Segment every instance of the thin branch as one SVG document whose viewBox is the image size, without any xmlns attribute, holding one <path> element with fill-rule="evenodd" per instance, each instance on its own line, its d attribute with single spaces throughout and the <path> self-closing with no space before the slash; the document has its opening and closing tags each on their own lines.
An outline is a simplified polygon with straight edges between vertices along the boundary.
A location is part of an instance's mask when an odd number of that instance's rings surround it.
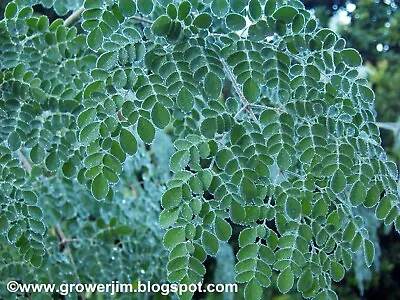
<svg viewBox="0 0 400 300">
<path fill-rule="evenodd" d="M 57 234 L 58 234 L 61 241 L 60 244 L 64 245 L 65 248 L 68 256 L 78 280 L 78 283 L 82 283 L 81 282 L 76 266 L 72 253 L 71 249 L 69 245 L 70 240 L 66 238 L 66 237 L 59 224 L 56 225 Z M 87 298 L 85 296 L 82 292 L 81 294 L 81 298 L 84 300 Z"/>
<path fill-rule="evenodd" d="M 81 14 L 84 10 L 84 8 L 83 6 L 81 7 L 70 15 L 64 22 L 65 27 L 66 26 L 69 26 L 75 22 L 75 21 L 79 19 Z"/>
<path fill-rule="evenodd" d="M 392 122 L 377 122 L 376 124 L 379 128 L 384 129 L 391 130 L 395 132 L 399 131 L 400 129 L 400 123 Z"/>
<path fill-rule="evenodd" d="M 32 167 L 32 165 L 30 163 L 20 150 L 17 150 L 16 152 L 18 156 L 18 157 L 22 164 L 25 170 L 29 173 L 31 173 Z"/>
<path fill-rule="evenodd" d="M 250 103 L 249 104 L 251 108 L 265 109 L 269 109 L 277 111 L 281 113 L 285 112 L 285 110 L 283 108 L 279 107 L 267 106 L 261 105 Z"/>
<path fill-rule="evenodd" d="M 239 85 L 229 67 L 226 62 L 222 59 L 221 61 L 227 73 L 227 74 L 231 81 L 235 90 L 239 97 L 245 108 L 249 113 L 252 118 L 258 123 L 258 121 L 253 111 L 252 110 L 250 103 L 248 102 L 240 88 Z"/>
<path fill-rule="evenodd" d="M 219 37 L 226 36 L 226 34 L 216 33 L 211 33 L 209 34 L 210 36 Z"/>
<path fill-rule="evenodd" d="M 244 110 L 246 109 L 246 106 L 242 106 L 240 110 L 238 111 L 234 117 L 235 120 L 243 111 Z"/>
<path fill-rule="evenodd" d="M 131 18 L 138 21 L 149 24 L 153 24 L 153 21 L 140 17 L 136 16 L 132 16 Z"/>
</svg>

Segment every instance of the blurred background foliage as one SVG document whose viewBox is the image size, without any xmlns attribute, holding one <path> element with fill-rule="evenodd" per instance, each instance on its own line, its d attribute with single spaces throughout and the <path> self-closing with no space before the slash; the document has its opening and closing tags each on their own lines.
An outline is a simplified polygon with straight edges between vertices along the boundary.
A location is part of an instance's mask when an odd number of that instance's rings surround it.
<svg viewBox="0 0 400 300">
<path fill-rule="evenodd" d="M 347 46 L 357 49 L 361 54 L 365 63 L 360 73 L 368 79 L 376 95 L 375 106 L 384 147 L 391 158 L 400 166 L 400 4 L 400 0 L 354 0 L 350 1 L 340 0 L 302 0 L 306 7 L 314 12 L 320 21 L 321 26 L 329 27 L 347 40 Z M 368 222 L 372 236 L 379 245 L 377 258 L 373 267 L 369 270 L 363 264 L 356 261 L 352 270 L 335 288 L 340 299 L 400 299 L 400 291 L 398 287 L 400 280 L 400 238 L 394 230 L 378 223 L 373 215 L 360 211 L 364 218 L 371 218 Z M 132 223 L 141 224 L 144 218 L 154 218 L 154 223 L 159 209 L 158 205 L 150 214 L 142 208 L 139 199 L 155 199 L 154 194 L 159 187 L 160 182 L 164 182 L 166 178 L 157 178 L 155 184 L 150 192 L 153 197 L 149 197 L 139 184 L 150 179 L 155 167 L 167 166 L 167 162 L 160 161 L 167 156 L 164 149 L 148 149 L 149 153 L 143 153 L 142 161 L 131 163 L 132 170 L 127 170 L 119 193 L 120 199 L 131 199 L 134 204 L 130 211 L 136 213 L 135 218 L 126 218 L 124 226 Z M 233 282 L 234 271 L 233 264 L 238 245 L 221 245 L 222 250 L 215 259 L 208 259 L 205 283 L 218 283 Z M 151 271 L 156 259 L 162 259 L 166 253 L 157 244 L 157 240 L 162 236 L 162 232 L 152 232 L 157 250 L 140 249 L 140 253 L 135 254 L 137 259 L 142 259 L 141 264 L 147 264 L 149 279 L 157 279 L 162 281 L 166 275 Z M 264 299 L 283 300 L 302 299 L 297 293 L 281 295 L 276 289 L 272 288 L 264 295 Z M 194 295 L 196 299 L 218 300 L 241 299 L 243 293 L 225 294 Z M 39 13 L 48 15 L 51 21 L 58 17 L 56 13 L 38 5 L 35 9 Z M 73 223 L 74 218 L 66 219 L 64 224 L 68 229 L 67 234 L 75 236 Z M 111 250 L 106 247 L 116 248 L 114 239 L 108 245 L 106 235 L 102 242 L 105 250 Z M 0 0 L 0 19 L 3 18 L 4 9 L 9 0 Z M 101 211 L 112 209 L 106 204 L 99 206 L 98 215 L 94 219 L 101 219 Z M 69 192 L 76 193 L 73 184 L 66 182 L 58 185 L 69 188 Z M 44 187 L 43 193 L 53 197 L 58 194 Z M 159 160 L 155 165 L 150 160 L 143 163 L 144 156 L 148 160 L 151 155 Z M 62 194 L 59 201 L 47 201 L 57 206 L 62 204 Z M 120 257 L 121 267 L 131 267 Z M 142 198 L 135 194 L 140 190 L 144 193 Z M 148 234 L 145 227 L 143 231 L 134 234 Z M 118 207 L 113 207 L 120 213 L 125 210 Z M 153 252 L 156 256 L 149 257 L 148 252 Z M 48 207 L 56 213 L 57 207 Z M 104 263 L 104 269 L 111 267 Z M 131 274 L 134 278 L 140 274 Z M 101 299 L 96 296 L 90 298 Z M 92 216 L 88 220 L 94 220 Z M 364 259 L 360 256 L 359 261 Z M 94 278 L 99 280 L 105 278 Z"/>
</svg>

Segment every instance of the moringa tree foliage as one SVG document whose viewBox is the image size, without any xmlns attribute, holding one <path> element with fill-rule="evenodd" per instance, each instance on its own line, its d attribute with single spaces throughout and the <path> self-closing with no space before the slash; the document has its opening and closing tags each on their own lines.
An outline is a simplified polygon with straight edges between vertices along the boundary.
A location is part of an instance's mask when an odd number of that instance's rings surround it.
<svg viewBox="0 0 400 300">
<path fill-rule="evenodd" d="M 379 130 L 375 123 L 374 94 L 357 70 L 362 62 L 360 55 L 333 32 L 319 27 L 315 18 L 298 0 L 200 0 L 180 1 L 158 0 L 15 0 L 6 6 L 0 25 L 0 204 L 0 276 L 3 283 L 13 279 L 26 283 L 39 282 L 131 282 L 143 280 L 195 283 L 203 280 L 206 256 L 216 256 L 222 243 L 236 239 L 240 249 L 236 254 L 235 281 L 245 285 L 245 299 L 260 299 L 265 288 L 273 284 L 284 294 L 295 288 L 307 299 L 337 299 L 331 282 L 339 282 L 350 268 L 356 252 L 363 254 L 367 267 L 373 263 L 375 249 L 360 212 L 366 208 L 385 224 L 400 227 L 396 165 L 388 160 L 380 144 Z M 66 20 L 60 18 L 53 21 L 35 12 L 38 5 L 54 10 L 59 17 L 74 11 Z M 240 228 L 239 236 L 231 236 L 233 227 Z M 2 290 L 3 298 L 11 295 Z M 160 248 L 161 239 L 166 251 Z"/>
</svg>

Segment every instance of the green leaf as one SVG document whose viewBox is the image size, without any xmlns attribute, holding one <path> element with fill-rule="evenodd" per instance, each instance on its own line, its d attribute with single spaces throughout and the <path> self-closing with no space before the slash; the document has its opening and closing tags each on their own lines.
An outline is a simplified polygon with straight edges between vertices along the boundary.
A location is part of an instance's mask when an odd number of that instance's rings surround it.
<svg viewBox="0 0 400 300">
<path fill-rule="evenodd" d="M 254 228 L 247 228 L 243 230 L 242 230 L 239 235 L 239 246 L 243 248 L 243 247 L 254 243 L 257 237 L 257 230 Z"/>
<path fill-rule="evenodd" d="M 345 274 L 345 270 L 342 265 L 332 260 L 330 268 L 330 273 L 332 277 L 332 279 L 336 282 L 338 282 L 342 280 Z"/>
<path fill-rule="evenodd" d="M 208 231 L 204 230 L 202 236 L 202 243 L 207 254 L 214 256 L 217 254 L 219 248 L 219 244 L 218 240 L 213 234 Z"/>
<path fill-rule="evenodd" d="M 166 249 L 171 250 L 177 245 L 185 241 L 185 232 L 184 227 L 177 227 L 175 228 L 169 229 L 164 236 L 163 240 L 163 244 Z"/>
<path fill-rule="evenodd" d="M 294 8 L 290 6 L 284 6 L 280 8 L 273 14 L 273 16 L 276 20 L 281 21 L 287 24 L 292 22 L 293 18 L 298 14 L 298 11 Z"/>
<path fill-rule="evenodd" d="M 277 281 L 277 286 L 280 292 L 284 294 L 288 293 L 291 289 L 293 287 L 294 281 L 294 276 L 292 271 L 290 267 L 288 267 L 282 271 L 278 276 Z"/>
<path fill-rule="evenodd" d="M 35 164 L 39 164 L 45 159 L 46 153 L 44 149 L 38 144 L 37 144 L 31 149 L 30 153 L 30 157 L 31 161 Z"/>
<path fill-rule="evenodd" d="M 276 8 L 277 5 L 276 0 L 271 0 L 273 1 L 269 0 L 271 1 L 266 1 L 265 8 L 265 15 L 267 16 L 271 16 L 275 12 Z"/>
<path fill-rule="evenodd" d="M 345 49 L 340 52 L 341 57 L 345 64 L 346 64 L 350 67 L 357 67 L 361 65 L 362 61 L 362 59 L 360 55 L 357 50 L 349 48 L 347 49 Z"/>
<path fill-rule="evenodd" d="M 232 201 L 232 203 L 230 209 L 230 215 L 231 219 L 234 223 L 238 224 L 242 223 L 245 217 L 245 211 L 242 205 L 241 205 L 235 201 Z"/>
<path fill-rule="evenodd" d="M 301 215 L 302 207 L 300 202 L 294 198 L 290 197 L 287 199 L 286 206 L 286 212 L 290 218 L 295 219 L 299 218 Z"/>
<path fill-rule="evenodd" d="M 91 50 L 96 51 L 100 49 L 103 43 L 103 34 L 101 28 L 96 28 L 88 34 L 87 39 L 87 44 Z"/>
<path fill-rule="evenodd" d="M 333 192 L 337 194 L 341 192 L 345 189 L 347 182 L 346 178 L 343 172 L 339 169 L 337 169 L 333 176 L 331 180 L 330 186 Z"/>
<path fill-rule="evenodd" d="M 242 29 L 246 26 L 246 21 L 243 16 L 240 15 L 235 13 L 230 13 L 232 14 L 227 15 L 226 20 L 226 25 L 230 30 L 234 31 L 238 31 Z"/>
<path fill-rule="evenodd" d="M 185 168 L 189 162 L 190 158 L 190 155 L 188 151 L 184 150 L 180 150 L 173 154 L 170 160 L 170 170 L 175 173 Z"/>
<path fill-rule="evenodd" d="M 155 35 L 160 36 L 166 36 L 170 31 L 172 26 L 172 22 L 170 18 L 168 16 L 164 15 L 160 16 L 154 21 L 154 22 L 152 26 L 152 30 Z"/>
<path fill-rule="evenodd" d="M 303 15 L 301 14 L 297 14 L 294 18 L 292 24 L 292 28 L 293 32 L 297 33 L 301 31 L 304 27 L 305 20 Z"/>
<path fill-rule="evenodd" d="M 111 51 L 110 52 L 106 52 L 101 55 L 98 59 L 96 65 L 97 67 L 106 71 L 107 71 L 114 68 L 116 65 L 118 60 L 118 56 L 117 52 Z"/>
<path fill-rule="evenodd" d="M 7 232 L 7 231 L 9 227 L 9 223 L 6 217 L 7 216 L 0 216 L 0 233 L 4 233 Z"/>
<path fill-rule="evenodd" d="M 23 233 L 21 226 L 18 223 L 12 226 L 12 227 L 8 229 L 8 234 L 7 236 L 9 241 L 13 244 L 15 244 L 21 236 Z"/>
<path fill-rule="evenodd" d="M 206 118 L 201 124 L 200 130 L 204 137 L 209 138 L 214 138 L 215 135 L 217 130 L 217 120 L 214 118 Z"/>
<path fill-rule="evenodd" d="M 375 248 L 373 243 L 368 239 L 364 239 L 363 249 L 364 253 L 364 256 L 367 267 L 370 267 L 372 264 L 374 259 L 375 253 Z"/>
<path fill-rule="evenodd" d="M 184 20 L 190 14 L 191 6 L 190 2 L 188 1 L 184 1 L 180 3 L 178 10 L 178 19 L 180 20 Z"/>
<path fill-rule="evenodd" d="M 392 207 L 391 202 L 392 195 L 388 195 L 383 197 L 376 208 L 376 217 L 380 220 L 382 220 L 386 218 L 391 208 Z"/>
<path fill-rule="evenodd" d="M 6 19 L 10 19 L 16 16 L 17 11 L 18 13 L 18 8 L 16 4 L 13 2 L 9 2 L 11 3 L 8 3 L 5 9 L 4 16 Z"/>
<path fill-rule="evenodd" d="M 243 92 L 245 97 L 250 103 L 255 102 L 257 101 L 260 95 L 260 90 L 259 86 L 255 81 L 254 79 L 250 78 L 244 83 L 243 88 Z"/>
<path fill-rule="evenodd" d="M 202 29 L 206 29 L 211 26 L 212 23 L 212 19 L 210 15 L 206 13 L 202 13 L 198 15 L 194 18 L 193 25 L 197 27 Z"/>
<path fill-rule="evenodd" d="M 372 208 L 373 207 L 379 202 L 381 193 L 379 189 L 374 185 L 368 190 L 364 202 L 364 206 L 368 208 Z"/>
<path fill-rule="evenodd" d="M 215 232 L 218 239 L 222 241 L 228 241 L 232 234 L 232 229 L 229 223 L 225 220 L 219 217 L 217 217 L 215 221 Z"/>
<path fill-rule="evenodd" d="M 24 191 L 23 194 L 24 199 L 27 204 L 31 204 L 32 205 L 37 203 L 37 196 L 34 192 L 30 191 Z"/>
<path fill-rule="evenodd" d="M 279 167 L 283 170 L 285 170 L 289 168 L 291 166 L 292 162 L 290 154 L 289 154 L 285 148 L 282 148 L 279 153 L 277 157 L 277 163 Z"/>
<path fill-rule="evenodd" d="M 240 187 L 241 193 L 242 198 L 248 202 L 253 200 L 257 197 L 258 193 L 256 185 L 249 179 L 245 177 L 242 180 Z"/>
<path fill-rule="evenodd" d="M 57 152 L 51 152 L 46 158 L 45 163 L 46 167 L 48 170 L 53 172 L 58 170 L 60 166 L 60 160 L 59 156 Z"/>
<path fill-rule="evenodd" d="M 88 144 L 95 140 L 99 137 L 99 130 L 100 126 L 99 123 L 95 122 L 97 123 L 92 123 L 85 126 L 80 132 L 79 138 L 82 143 Z"/>
<path fill-rule="evenodd" d="M 104 199 L 107 195 L 109 191 L 109 185 L 107 180 L 103 174 L 101 173 L 97 175 L 92 182 L 91 186 L 91 190 L 94 197 L 98 200 L 100 200 Z"/>
<path fill-rule="evenodd" d="M 218 99 L 221 94 L 222 88 L 222 84 L 221 80 L 215 73 L 211 72 L 207 73 L 207 74 L 204 79 L 204 89 L 206 94 L 212 99 Z"/>
<path fill-rule="evenodd" d="M 137 0 L 137 5 L 140 12 L 145 15 L 149 15 L 153 10 L 153 0 Z"/>
<path fill-rule="evenodd" d="M 230 5 L 233 11 L 238 12 L 236 13 L 241 13 L 245 8 L 248 3 L 248 0 L 230 0 Z"/>
<path fill-rule="evenodd" d="M 134 1 L 132 0 L 119 0 L 119 7 L 122 14 L 126 17 L 130 17 L 134 15 L 136 11 L 136 6 Z M 146 2 L 153 2 L 150 0 Z M 139 2 L 138 0 L 138 6 L 139 4 L 140 0 Z"/>
<path fill-rule="evenodd" d="M 142 140 L 144 142 L 148 144 L 151 144 L 154 139 L 155 135 L 155 129 L 151 122 L 146 119 L 142 117 L 140 117 L 138 121 L 137 127 L 137 131 L 139 136 Z"/>
<path fill-rule="evenodd" d="M 306 269 L 302 275 L 300 277 L 297 283 L 297 288 L 299 292 L 304 292 L 308 290 L 312 287 L 313 281 L 313 277 L 312 273 L 310 269 Z"/>
<path fill-rule="evenodd" d="M 183 87 L 179 92 L 177 98 L 177 104 L 178 106 L 183 112 L 188 113 L 193 109 L 194 105 L 194 98 L 192 94 L 187 88 Z"/>
<path fill-rule="evenodd" d="M 252 19 L 255 20 L 259 19 L 261 16 L 262 12 L 262 8 L 260 3 L 259 0 L 250 0 L 249 5 L 249 13 Z"/>
<path fill-rule="evenodd" d="M 159 219 L 159 221 L 161 228 L 167 228 L 174 224 L 178 218 L 180 212 L 180 208 L 178 207 L 175 208 L 167 210 L 166 209 L 161 212 Z"/>
<path fill-rule="evenodd" d="M 95 121 L 97 114 L 97 112 L 95 108 L 89 108 L 80 113 L 77 120 L 77 123 L 80 128 L 82 128 L 87 125 Z"/>
<path fill-rule="evenodd" d="M 128 78 L 125 71 L 123 70 L 118 70 L 114 73 L 113 78 L 113 82 L 116 88 L 122 88 L 127 84 Z"/>
<path fill-rule="evenodd" d="M 180 187 L 176 187 L 168 190 L 163 194 L 162 198 L 161 203 L 164 209 L 171 209 L 176 207 L 181 203 L 182 199 L 182 188 Z"/>
<path fill-rule="evenodd" d="M 156 103 L 153 108 L 151 114 L 151 118 L 153 122 L 158 128 L 163 129 L 170 123 L 170 115 L 169 110 L 159 103 Z"/>
<path fill-rule="evenodd" d="M 253 278 L 246 284 L 245 291 L 245 299 L 252 299 L 257 300 L 261 299 L 263 292 L 263 290 L 258 281 L 254 278 Z"/>
<path fill-rule="evenodd" d="M 37 24 L 37 28 L 39 32 L 43 33 L 47 31 L 49 27 L 49 20 L 47 16 L 42 15 L 42 16 L 39 17 Z"/>
<path fill-rule="evenodd" d="M 361 181 L 358 181 L 354 183 L 352 188 L 350 192 L 350 201 L 353 206 L 357 206 L 362 203 L 363 203 L 366 197 L 366 189 L 364 185 Z"/>
<path fill-rule="evenodd" d="M 11 151 L 14 151 L 19 149 L 21 145 L 21 139 L 18 133 L 19 132 L 14 131 L 12 132 L 11 132 L 8 138 L 8 144 Z"/>
<path fill-rule="evenodd" d="M 173 3 L 169 3 L 171 4 L 168 4 L 167 9 L 167 15 L 173 20 L 175 20 L 177 17 L 178 12 L 177 11 L 176 7 Z"/>
<path fill-rule="evenodd" d="M 356 228 L 353 222 L 351 221 L 349 221 L 343 233 L 343 240 L 346 241 L 351 242 L 353 239 L 356 233 Z"/>
<path fill-rule="evenodd" d="M 121 129 L 120 136 L 120 143 L 122 150 L 126 153 L 130 155 L 134 155 L 137 151 L 137 143 L 136 139 L 133 134 L 129 131 L 125 129 Z"/>
<path fill-rule="evenodd" d="M 212 13 L 218 17 L 223 17 L 228 13 L 229 9 L 229 5 L 227 1 L 228 0 L 214 0 L 211 5 L 211 9 Z"/>
<path fill-rule="evenodd" d="M 68 161 L 63 164 L 62 169 L 63 175 L 68 178 L 72 178 L 76 173 L 76 168 L 74 164 L 70 161 Z"/>
</svg>

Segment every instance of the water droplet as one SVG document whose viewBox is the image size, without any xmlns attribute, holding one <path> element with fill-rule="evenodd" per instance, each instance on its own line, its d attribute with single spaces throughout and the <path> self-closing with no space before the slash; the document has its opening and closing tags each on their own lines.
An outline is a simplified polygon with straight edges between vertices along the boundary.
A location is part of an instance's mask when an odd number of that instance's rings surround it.
<svg viewBox="0 0 400 300">
<path fill-rule="evenodd" d="M 351 13 L 356 9 L 356 5 L 353 3 L 347 3 L 346 8 L 347 11 Z"/>
<path fill-rule="evenodd" d="M 145 270 L 141 269 L 140 272 L 141 274 L 145 274 Z"/>
<path fill-rule="evenodd" d="M 378 52 L 382 52 L 383 50 L 383 45 L 380 43 L 376 45 L 376 48 Z"/>
<path fill-rule="evenodd" d="M 383 48 L 384 51 L 388 51 L 389 49 L 389 47 L 386 43 Z"/>
<path fill-rule="evenodd" d="M 390 22 L 386 22 L 385 25 L 386 28 L 389 28 L 390 26 Z"/>
<path fill-rule="evenodd" d="M 377 18 L 374 16 L 372 19 L 373 22 L 376 22 Z"/>
<path fill-rule="evenodd" d="M 333 10 L 337 10 L 338 8 L 338 6 L 336 4 L 332 6 Z"/>
</svg>

